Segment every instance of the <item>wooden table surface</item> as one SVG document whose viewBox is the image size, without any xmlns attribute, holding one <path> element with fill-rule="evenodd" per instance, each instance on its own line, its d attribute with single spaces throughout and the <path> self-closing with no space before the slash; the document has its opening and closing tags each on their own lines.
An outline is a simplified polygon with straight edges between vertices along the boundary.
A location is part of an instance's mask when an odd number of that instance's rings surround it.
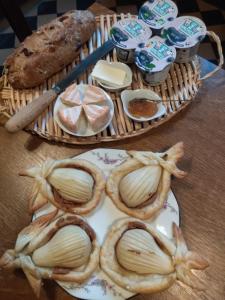
<svg viewBox="0 0 225 300">
<path fill-rule="evenodd" d="M 124 149 L 149 150 L 157 151 L 170 146 L 179 141 L 183 141 L 185 145 L 185 156 L 179 164 L 180 168 L 188 172 L 188 176 L 181 180 L 175 179 L 172 183 L 172 188 L 179 202 L 181 218 L 181 225 L 186 241 L 191 249 L 200 253 L 210 262 L 210 266 L 205 272 L 198 275 L 205 281 L 207 289 L 201 292 L 176 284 L 168 290 L 162 293 L 153 295 L 139 295 L 132 298 L 136 300 L 200 300 L 225 300 L 225 206 L 224 202 L 225 188 L 224 180 L 225 176 L 225 166 L 224 162 L 225 142 L 225 71 L 221 70 L 212 78 L 204 82 L 193 104 L 169 122 L 142 136 L 125 141 L 101 144 L 94 146 L 67 146 L 49 143 L 37 137 L 31 137 L 28 133 L 22 132 L 12 135 L 6 132 L 4 128 L 0 128 L 0 210 L 1 214 L 0 221 L 0 256 L 7 248 L 12 248 L 19 231 L 29 223 L 31 218 L 27 210 L 27 199 L 31 191 L 31 179 L 18 177 L 18 172 L 23 169 L 39 163 L 49 157 L 60 159 L 73 156 L 96 147 Z M 26 300 L 35 298 L 25 277 L 21 271 L 10 272 L 0 271 L 0 300 Z M 40 300 L 65 300 L 73 299 L 53 282 L 45 281 L 41 294 Z M 109 12 L 105 9 L 95 5 L 92 9 L 96 12 Z M 203 60 L 203 67 L 208 68 L 212 65 Z"/>
</svg>

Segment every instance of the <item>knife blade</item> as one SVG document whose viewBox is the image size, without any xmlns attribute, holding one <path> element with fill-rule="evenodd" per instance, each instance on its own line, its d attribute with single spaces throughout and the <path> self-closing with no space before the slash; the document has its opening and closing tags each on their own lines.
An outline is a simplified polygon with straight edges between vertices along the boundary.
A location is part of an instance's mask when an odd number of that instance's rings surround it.
<svg viewBox="0 0 225 300">
<path fill-rule="evenodd" d="M 64 89 L 70 85 L 72 81 L 73 81 L 83 73 L 87 70 L 88 67 L 94 64 L 101 58 L 110 52 L 115 46 L 111 40 L 107 40 L 103 45 L 98 48 L 83 60 L 79 65 L 75 67 L 69 75 L 58 83 L 57 83 L 53 89 L 58 93 L 62 92 Z"/>
<path fill-rule="evenodd" d="M 59 82 L 51 89 L 47 91 L 37 98 L 35 99 L 26 106 L 21 109 L 13 116 L 6 122 L 5 127 L 7 131 L 13 133 L 19 131 L 25 127 L 33 121 L 50 105 L 52 101 L 54 101 L 58 94 L 62 92 L 66 88 L 76 79 L 83 73 L 87 70 L 87 68 L 96 63 L 99 59 L 103 57 L 111 51 L 115 46 L 110 39 L 103 44 L 103 45 L 99 47 L 88 56 L 78 65 L 63 79 Z"/>
</svg>

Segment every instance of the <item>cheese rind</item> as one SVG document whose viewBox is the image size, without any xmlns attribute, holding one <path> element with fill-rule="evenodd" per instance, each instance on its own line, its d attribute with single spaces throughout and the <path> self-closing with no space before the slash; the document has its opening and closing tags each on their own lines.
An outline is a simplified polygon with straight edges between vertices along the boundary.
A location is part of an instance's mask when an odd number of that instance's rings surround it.
<svg viewBox="0 0 225 300">
<path fill-rule="evenodd" d="M 77 87 L 76 82 L 68 87 L 67 88 L 60 96 L 62 103 L 69 106 L 80 105 L 82 104 L 80 91 L 79 90 Z"/>
<path fill-rule="evenodd" d="M 108 120 L 109 116 L 110 108 L 106 105 L 104 105 L 107 99 L 107 96 L 104 91 L 100 88 L 95 86 L 90 85 L 86 85 L 78 86 L 76 84 L 72 84 L 60 96 L 61 101 L 64 105 L 60 108 L 57 113 L 58 119 L 64 127 L 72 132 L 77 133 L 84 132 L 91 128 L 94 132 L 105 126 Z"/>
<path fill-rule="evenodd" d="M 103 83 L 110 85 L 115 85 L 122 86 L 124 83 L 126 75 L 126 72 L 123 70 L 110 65 L 104 64 L 106 63 L 101 63 L 101 61 L 99 61 L 95 66 L 91 74 L 93 78 L 102 82 Z"/>
<path fill-rule="evenodd" d="M 104 126 L 108 118 L 109 112 L 109 107 L 107 106 L 92 105 L 88 104 L 90 105 L 83 105 L 83 108 L 88 121 L 92 129 L 95 131 Z"/>
<path fill-rule="evenodd" d="M 103 92 L 100 88 L 93 86 L 88 86 L 85 92 L 84 98 L 83 100 L 83 104 L 96 104 L 104 101 L 105 100 L 105 96 Z"/>
<path fill-rule="evenodd" d="M 63 108 L 58 111 L 58 115 L 59 119 L 66 128 L 73 131 L 77 131 L 78 130 L 79 122 L 81 116 L 82 110 L 82 106 L 73 106 L 75 107 L 67 108 Z"/>
</svg>

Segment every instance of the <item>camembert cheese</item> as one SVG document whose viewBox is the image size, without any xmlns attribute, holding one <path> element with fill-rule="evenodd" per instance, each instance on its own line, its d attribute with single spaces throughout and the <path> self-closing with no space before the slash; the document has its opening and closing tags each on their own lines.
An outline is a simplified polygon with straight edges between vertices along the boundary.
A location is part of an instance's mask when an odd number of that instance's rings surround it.
<svg viewBox="0 0 225 300">
<path fill-rule="evenodd" d="M 83 108 L 87 119 L 89 124 L 90 124 L 92 129 L 94 130 L 98 130 L 100 128 L 106 123 L 109 113 L 109 107 L 105 106 L 93 105 L 83 105 Z"/>
<path fill-rule="evenodd" d="M 77 131 L 79 126 L 79 121 L 81 116 L 82 110 L 82 106 L 73 106 L 75 107 L 63 108 L 58 111 L 58 116 L 63 125 L 68 129 L 73 131 Z"/>
<path fill-rule="evenodd" d="M 69 106 L 80 105 L 82 104 L 81 98 L 81 94 L 78 88 L 76 83 L 75 83 L 71 85 L 60 95 L 62 103 Z"/>
<path fill-rule="evenodd" d="M 105 98 L 105 96 L 103 92 L 100 88 L 93 86 L 88 86 L 85 93 L 83 101 L 83 104 L 94 104 L 102 102 L 104 102 Z"/>
<path fill-rule="evenodd" d="M 86 86 L 77 86 L 75 83 L 66 89 L 65 92 L 60 95 L 61 100 L 64 105 L 57 112 L 59 120 L 64 127 L 69 130 L 73 132 L 77 132 L 85 129 L 86 128 L 90 128 L 94 131 L 96 131 L 103 127 L 106 124 L 109 117 L 110 110 L 108 106 L 104 104 L 106 96 L 103 90 L 98 87 L 90 85 Z"/>
</svg>

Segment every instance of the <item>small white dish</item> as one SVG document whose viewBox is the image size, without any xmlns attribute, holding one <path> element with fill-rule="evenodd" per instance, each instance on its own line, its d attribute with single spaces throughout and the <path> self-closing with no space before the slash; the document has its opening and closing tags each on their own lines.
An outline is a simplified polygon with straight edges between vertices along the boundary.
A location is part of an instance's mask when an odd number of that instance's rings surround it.
<svg viewBox="0 0 225 300">
<path fill-rule="evenodd" d="M 112 84 L 108 85 L 108 84 L 102 82 L 101 80 L 93 78 L 99 85 L 105 89 L 113 92 L 114 91 L 118 91 L 126 88 L 130 86 L 132 82 L 132 72 L 130 68 L 130 67 L 123 63 L 119 62 L 110 62 L 103 60 L 101 60 L 97 62 L 100 63 L 103 65 L 109 65 L 121 70 L 125 71 L 126 75 L 123 85 Z"/>
<path fill-rule="evenodd" d="M 61 129 L 66 132 L 74 136 L 86 137 L 95 135 L 100 132 L 107 128 L 111 122 L 114 114 L 114 106 L 111 97 L 103 90 L 102 90 L 105 96 L 105 98 L 104 105 L 108 106 L 110 110 L 108 119 L 106 123 L 102 127 L 95 131 L 91 128 L 89 124 L 87 126 L 87 122 L 85 121 L 83 115 L 82 118 L 83 118 L 80 122 L 79 130 L 75 131 L 72 131 L 66 128 L 59 119 L 58 114 L 59 109 L 63 108 L 67 108 L 69 106 L 64 105 L 61 100 L 60 96 L 60 94 L 56 100 L 54 108 L 54 119 Z M 83 93 L 88 86 L 87 84 L 81 84 L 77 86 Z"/>
<path fill-rule="evenodd" d="M 128 117 L 136 121 L 140 122 L 149 121 L 160 117 L 166 114 L 166 109 L 163 104 L 161 99 L 158 94 L 150 90 L 144 89 L 139 89 L 135 90 L 126 90 L 121 93 L 121 98 L 123 105 L 124 110 Z M 152 116 L 147 118 L 143 117 L 138 118 L 129 113 L 128 108 L 128 103 L 134 99 L 146 99 L 153 100 L 157 102 L 158 111 Z"/>
</svg>

